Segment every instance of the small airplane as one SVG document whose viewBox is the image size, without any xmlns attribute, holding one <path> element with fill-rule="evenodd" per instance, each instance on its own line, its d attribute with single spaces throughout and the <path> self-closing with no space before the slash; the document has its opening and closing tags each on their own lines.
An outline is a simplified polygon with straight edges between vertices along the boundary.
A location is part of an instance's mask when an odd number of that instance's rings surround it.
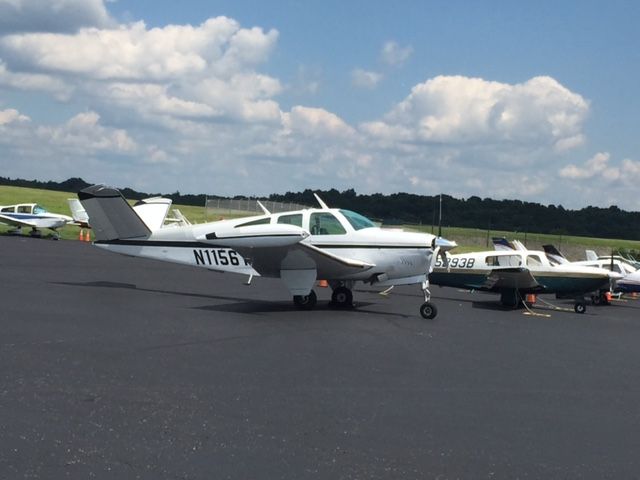
<svg viewBox="0 0 640 480">
<path fill-rule="evenodd" d="M 575 299 L 574 309 L 577 314 L 586 312 L 585 293 L 599 290 L 610 284 L 610 272 L 597 268 L 568 265 L 552 265 L 542 251 L 516 249 L 500 249 L 496 250 L 454 255 L 445 253 L 447 260 L 446 265 L 439 257 L 436 261 L 435 267 L 430 276 L 430 283 L 437 285 L 500 293 L 503 306 L 517 307 L 525 298 L 526 294 L 555 293 L 561 295 L 572 295 Z"/>
<path fill-rule="evenodd" d="M 4 223 L 15 227 L 10 233 L 20 234 L 23 227 L 31 227 L 30 235 L 36 237 L 40 237 L 42 232 L 38 229 L 51 229 L 54 233 L 53 239 L 59 239 L 58 229 L 73 221 L 72 218 L 66 215 L 49 212 L 44 208 L 36 203 L 25 203 L 13 205 L 0 206 L 0 223 Z"/>
<path fill-rule="evenodd" d="M 388 231 L 380 228 L 364 216 L 348 210 L 330 208 L 316 195 L 320 208 L 272 214 L 262 205 L 263 215 L 198 224 L 151 229 L 136 210 L 130 206 L 118 190 L 101 185 L 94 185 L 79 192 L 78 197 L 88 214 L 96 239 L 95 246 L 118 253 L 190 265 L 215 271 L 239 273 L 249 276 L 249 284 L 254 275 L 280 278 L 292 294 L 294 304 L 301 309 L 311 310 L 318 300 L 313 288 L 317 280 L 326 280 L 332 289 L 332 305 L 338 307 L 353 307 L 353 286 L 357 281 L 381 286 L 420 284 L 424 295 L 424 302 L 420 307 L 421 316 L 430 320 L 437 315 L 437 308 L 430 302 L 429 275 L 437 258 L 457 244 L 425 233 Z"/>
<path fill-rule="evenodd" d="M 633 262 L 619 255 L 598 256 L 591 250 L 586 250 L 588 260 L 570 262 L 554 245 L 543 245 L 543 249 L 551 261 L 555 261 L 565 265 L 567 264 L 602 268 L 611 271 L 615 275 L 617 274 L 613 287 L 613 291 L 623 293 L 640 292 L 640 269 L 636 268 Z M 594 304 L 609 303 L 602 294 L 598 297 L 592 295 L 592 300 Z"/>
</svg>

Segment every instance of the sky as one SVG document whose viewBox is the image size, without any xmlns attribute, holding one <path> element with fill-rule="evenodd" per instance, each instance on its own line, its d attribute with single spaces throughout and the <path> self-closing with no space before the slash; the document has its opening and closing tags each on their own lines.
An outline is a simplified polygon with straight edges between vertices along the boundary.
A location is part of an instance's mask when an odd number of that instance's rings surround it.
<svg viewBox="0 0 640 480">
<path fill-rule="evenodd" d="M 640 1 L 417 1 L 387 2 L 351 0 L 265 1 L 163 0 L 0 0 L 0 177 L 61 181 L 71 177 L 149 192 L 230 195 L 262 195 L 307 189 L 353 189 L 359 193 L 408 193 L 523 200 L 574 208 L 615 205 L 627 210 L 640 210 L 640 133 L 638 129 L 640 62 Z"/>
</svg>

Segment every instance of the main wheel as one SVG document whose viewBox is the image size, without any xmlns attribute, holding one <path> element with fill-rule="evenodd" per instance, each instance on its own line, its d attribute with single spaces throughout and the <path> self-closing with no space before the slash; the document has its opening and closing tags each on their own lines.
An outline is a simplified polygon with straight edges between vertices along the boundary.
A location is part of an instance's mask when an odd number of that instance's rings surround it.
<svg viewBox="0 0 640 480">
<path fill-rule="evenodd" d="M 420 309 L 420 313 L 423 318 L 428 319 L 432 319 L 436 317 L 437 313 L 437 309 L 435 305 L 429 302 L 426 302 L 421 305 Z"/>
<path fill-rule="evenodd" d="M 353 303 L 353 295 L 351 290 L 343 286 L 339 286 L 334 289 L 332 294 L 331 303 L 335 306 L 341 308 L 351 307 Z"/>
<path fill-rule="evenodd" d="M 586 312 L 586 304 L 583 302 L 576 302 L 574 306 L 574 310 L 576 313 L 583 314 Z"/>
<path fill-rule="evenodd" d="M 293 298 L 294 303 L 299 309 L 306 310 L 310 310 L 314 308 L 317 302 L 317 297 L 314 291 L 312 289 L 308 295 L 295 295 Z"/>
</svg>

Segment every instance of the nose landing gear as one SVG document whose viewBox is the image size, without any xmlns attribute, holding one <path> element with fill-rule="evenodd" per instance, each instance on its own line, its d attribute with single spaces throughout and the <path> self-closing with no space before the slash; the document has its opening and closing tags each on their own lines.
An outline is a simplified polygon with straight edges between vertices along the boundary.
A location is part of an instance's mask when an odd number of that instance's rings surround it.
<svg viewBox="0 0 640 480">
<path fill-rule="evenodd" d="M 425 319 L 434 319 L 437 315 L 437 310 L 436 306 L 432 303 L 430 301 L 431 294 L 429 288 L 429 283 L 428 279 L 422 283 L 422 288 L 424 296 L 425 301 L 420 307 L 420 312 L 421 316 Z"/>
</svg>

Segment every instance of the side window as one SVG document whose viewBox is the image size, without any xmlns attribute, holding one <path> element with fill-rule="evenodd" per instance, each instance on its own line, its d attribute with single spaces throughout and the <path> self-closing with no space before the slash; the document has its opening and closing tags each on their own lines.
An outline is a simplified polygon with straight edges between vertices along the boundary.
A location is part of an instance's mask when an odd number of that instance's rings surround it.
<svg viewBox="0 0 640 480">
<path fill-rule="evenodd" d="M 326 212 L 322 212 L 320 213 L 312 213 L 310 217 L 310 233 L 313 235 L 327 235 L 346 234 L 346 230 L 344 228 L 333 214 Z"/>
<path fill-rule="evenodd" d="M 235 228 L 257 225 L 265 224 L 269 224 L 270 222 L 270 217 L 266 217 L 251 221 L 241 224 L 235 226 Z"/>
<path fill-rule="evenodd" d="M 15 207 L 13 206 L 11 207 L 6 207 L 2 208 L 1 212 L 15 212 Z"/>
<path fill-rule="evenodd" d="M 294 225 L 300 227 L 302 227 L 302 214 L 293 214 L 289 215 L 282 215 L 278 218 L 277 223 L 281 224 L 285 224 Z"/>
<path fill-rule="evenodd" d="M 31 213 L 31 206 L 25 205 L 21 205 L 23 206 L 18 206 L 18 213 Z"/>
</svg>

